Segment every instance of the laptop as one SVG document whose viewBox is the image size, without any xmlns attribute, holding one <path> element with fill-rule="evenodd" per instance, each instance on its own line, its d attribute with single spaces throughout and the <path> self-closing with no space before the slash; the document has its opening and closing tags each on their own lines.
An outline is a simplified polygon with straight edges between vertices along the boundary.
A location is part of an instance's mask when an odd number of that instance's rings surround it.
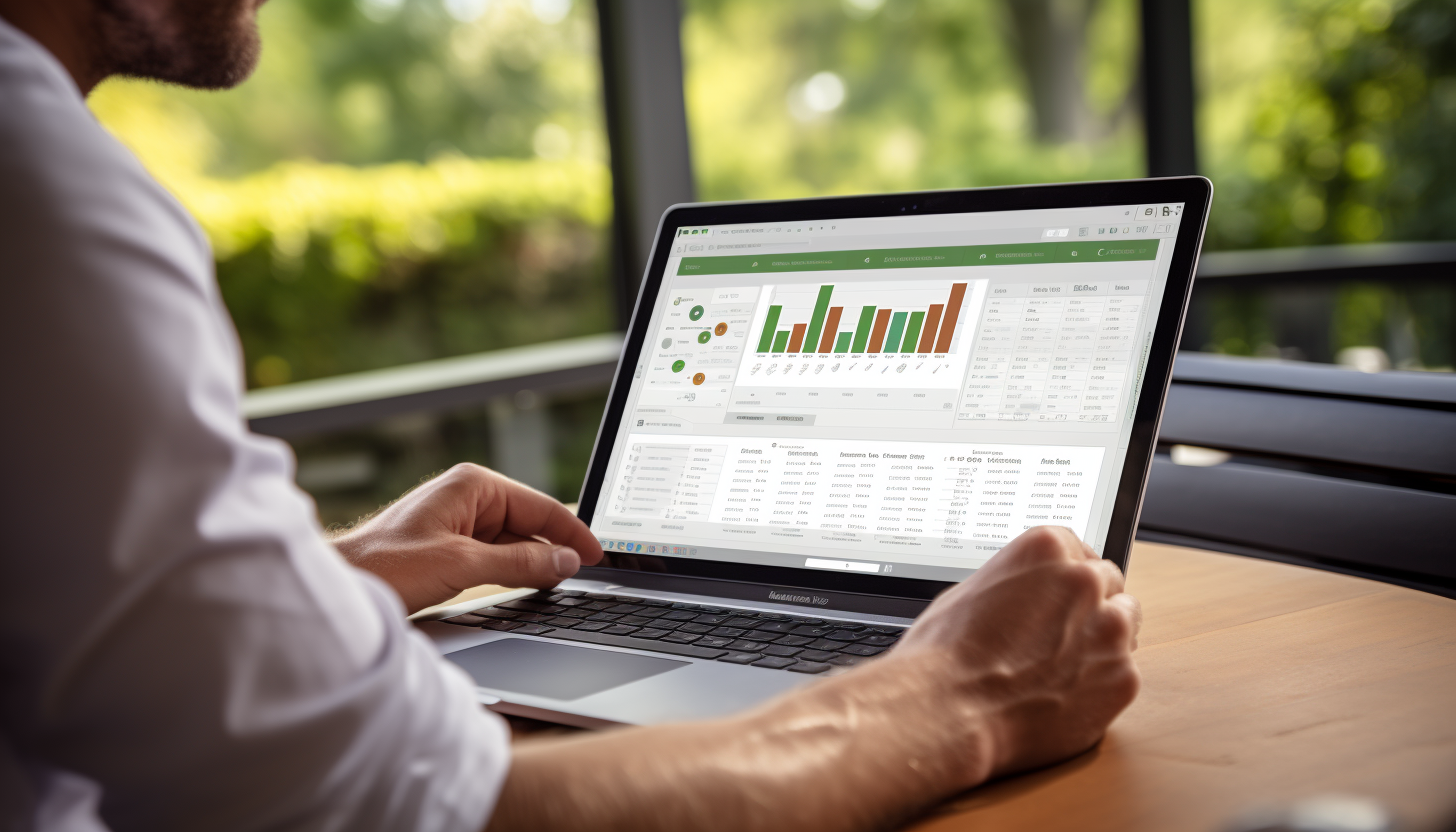
<svg viewBox="0 0 1456 832">
<path fill-rule="evenodd" d="M 721 716 L 887 653 L 933 597 L 982 565 L 1022 531 L 1044 523 L 1066 526 L 1125 571 L 1213 190 L 1204 177 L 1179 178 L 672 207 L 663 215 L 580 498 L 579 515 L 599 538 L 607 557 L 551 591 L 519 590 L 422 626 L 477 683 L 482 701 L 498 711 L 587 727 Z"/>
</svg>

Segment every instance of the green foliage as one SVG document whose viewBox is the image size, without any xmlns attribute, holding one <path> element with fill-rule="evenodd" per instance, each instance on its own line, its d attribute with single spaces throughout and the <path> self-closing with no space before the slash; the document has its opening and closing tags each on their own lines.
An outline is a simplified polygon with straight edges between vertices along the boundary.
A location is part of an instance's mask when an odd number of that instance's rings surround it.
<svg viewBox="0 0 1456 832">
<path fill-rule="evenodd" d="M 778 3 L 749 0 L 688 0 L 683 28 L 687 101 L 699 191 L 707 199 L 799 197 L 807 195 L 1139 176 L 1143 166 L 1137 126 L 1127 115 L 1135 64 L 1135 4 L 1129 0 L 1106 0 L 1092 19 L 1083 75 L 1071 79 L 1095 118 L 1082 141 L 1045 144 L 1034 139 L 1032 108 L 1002 0 L 800 0 Z"/>
<path fill-rule="evenodd" d="M 204 93 L 133 81 L 108 81 L 91 99 L 93 110 L 195 214 L 213 243 L 223 295 L 241 334 L 252 386 L 264 386 L 610 330 L 615 315 L 606 281 L 605 230 L 610 218 L 609 179 L 602 157 L 593 22 L 586 4 L 409 0 L 281 0 L 263 11 L 264 58 L 254 78 L 229 93 Z"/>
<path fill-rule="evenodd" d="M 1451 136 L 1456 133 L 1456 7 L 1447 0 L 1287 0 L 1281 3 L 1230 0 L 1203 4 L 1200 22 L 1209 33 L 1202 81 L 1208 93 L 1200 116 L 1209 123 L 1204 139 L 1218 193 L 1208 239 L 1209 248 L 1244 248 L 1401 240 L 1451 239 L 1456 225 L 1456 158 L 1450 151 Z"/>
</svg>

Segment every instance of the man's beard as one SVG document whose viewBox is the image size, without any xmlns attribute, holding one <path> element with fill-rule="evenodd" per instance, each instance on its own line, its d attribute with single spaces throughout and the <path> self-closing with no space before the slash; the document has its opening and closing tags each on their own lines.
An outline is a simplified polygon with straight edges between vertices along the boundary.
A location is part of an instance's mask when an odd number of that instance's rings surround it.
<svg viewBox="0 0 1456 832">
<path fill-rule="evenodd" d="M 158 4 L 125 0 L 96 0 L 97 24 L 104 51 L 99 57 L 101 73 L 157 80 L 200 89 L 227 89 L 247 79 L 256 65 L 261 48 L 256 22 L 256 0 L 173 0 Z"/>
</svg>

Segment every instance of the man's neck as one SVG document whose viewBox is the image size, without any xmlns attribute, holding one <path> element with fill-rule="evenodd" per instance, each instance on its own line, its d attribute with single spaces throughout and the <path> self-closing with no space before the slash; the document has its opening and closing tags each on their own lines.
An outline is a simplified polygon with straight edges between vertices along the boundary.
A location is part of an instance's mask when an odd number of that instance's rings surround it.
<svg viewBox="0 0 1456 832">
<path fill-rule="evenodd" d="M 90 4 L 81 0 L 51 0 L 47 2 L 36 2 L 32 0 L 0 0 L 0 18 L 37 41 L 61 63 L 83 94 L 88 94 L 108 73 L 101 69 L 94 50 L 89 44 L 89 35 L 94 23 Z"/>
</svg>

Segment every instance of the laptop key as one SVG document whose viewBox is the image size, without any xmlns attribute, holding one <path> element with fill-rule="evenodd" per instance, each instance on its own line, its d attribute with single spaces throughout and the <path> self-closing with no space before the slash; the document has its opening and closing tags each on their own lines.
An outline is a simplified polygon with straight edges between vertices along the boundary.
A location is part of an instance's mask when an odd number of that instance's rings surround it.
<svg viewBox="0 0 1456 832">
<path fill-rule="evenodd" d="M 830 669 L 830 665 L 824 663 L 800 661 L 786 668 L 789 672 L 794 672 L 810 674 L 815 674 L 824 672 Z"/>
<path fill-rule="evenodd" d="M 553 630 L 546 637 L 570 641 L 638 649 L 651 652 L 707 659 L 716 659 L 727 654 L 727 650 L 703 648 L 696 645 L 671 643 L 641 639 L 630 636 L 619 636 L 576 630 Z"/>
<path fill-rule="evenodd" d="M 796 647 L 807 646 L 815 640 L 804 636 L 784 635 L 774 640 L 774 643 L 787 646 Z"/>
<path fill-rule="evenodd" d="M 538 623 L 546 620 L 551 617 L 537 613 L 522 613 L 517 620 L 534 623 Z"/>
<path fill-rule="evenodd" d="M 484 616 L 496 619 L 509 620 L 514 620 L 520 618 L 522 614 L 518 611 L 501 609 L 494 607 L 488 607 L 475 611 L 473 614 Z"/>
<path fill-rule="evenodd" d="M 757 627 L 760 622 L 757 619 L 739 616 L 731 618 L 724 623 L 724 626 L 739 628 L 749 629 Z"/>
<path fill-rule="evenodd" d="M 631 625 L 642 626 L 651 623 L 652 619 L 643 617 L 636 615 L 629 614 L 621 616 L 623 618 L 618 619 L 618 623 Z"/>
<path fill-rule="evenodd" d="M 746 631 L 740 636 L 742 639 L 761 642 L 774 642 L 778 638 L 778 634 L 761 632 L 761 631 Z"/>
<path fill-rule="evenodd" d="M 594 613 L 590 610 L 579 608 L 567 608 L 560 613 L 559 616 L 580 619 L 587 619 Z"/>
<path fill-rule="evenodd" d="M 864 656 L 876 656 L 883 652 L 889 648 L 860 644 L 851 644 L 843 647 L 841 652 L 853 655 Z"/>
<path fill-rule="evenodd" d="M 636 616 L 652 619 L 660 619 L 667 614 L 667 610 L 660 609 L 648 606 L 643 609 L 635 613 Z"/>
<path fill-rule="evenodd" d="M 839 655 L 838 653 L 818 650 L 809 649 L 802 652 L 798 656 L 801 660 L 817 662 L 826 662 Z"/>
<path fill-rule="evenodd" d="M 467 613 L 444 619 L 445 623 L 455 624 L 463 626 L 478 627 L 483 625 L 490 620 L 474 613 Z"/>
<path fill-rule="evenodd" d="M 897 637 L 904 632 L 903 628 L 876 626 L 872 626 L 867 628 L 869 632 L 879 634 L 895 636 Z"/>
<path fill-rule="evenodd" d="M 786 634 L 791 633 L 794 628 L 800 625 L 787 621 L 762 621 L 755 626 L 755 629 L 764 632 Z"/>
<path fill-rule="evenodd" d="M 822 637 L 832 630 L 828 628 L 819 626 L 804 625 L 800 625 L 795 627 L 791 630 L 791 634 L 815 637 Z"/>
<path fill-rule="evenodd" d="M 715 635 L 736 638 L 743 634 L 745 630 L 738 628 L 722 626 L 709 630 L 710 634 Z"/>
<path fill-rule="evenodd" d="M 606 634 L 613 635 L 628 635 L 639 631 L 639 627 L 621 624 L 614 624 L 601 631 Z"/>
<path fill-rule="evenodd" d="M 763 657 L 759 653 L 743 652 L 730 652 L 718 659 L 720 661 L 738 664 L 749 664 L 759 660 Z"/>
<path fill-rule="evenodd" d="M 775 613 L 761 612 L 756 614 L 756 617 L 762 620 L 782 622 L 790 621 L 790 616 Z"/>
<path fill-rule="evenodd" d="M 517 599 L 496 605 L 497 607 L 505 609 L 516 610 L 524 612 L 536 612 L 549 605 L 543 602 L 526 599 Z"/>
<path fill-rule="evenodd" d="M 706 647 L 727 647 L 733 643 L 733 639 L 708 635 L 701 638 L 695 643 Z"/>
<path fill-rule="evenodd" d="M 552 616 L 546 619 L 544 623 L 559 627 L 567 628 L 571 628 L 583 625 L 586 623 L 578 619 L 561 616 Z"/>
<path fill-rule="evenodd" d="M 792 657 L 802 652 L 801 648 L 788 647 L 780 645 L 766 645 L 762 651 L 765 655 L 783 657 Z"/>
<path fill-rule="evenodd" d="M 509 631 L 526 626 L 525 622 L 497 620 L 488 620 L 481 625 L 485 629 L 497 631 Z"/>
<path fill-rule="evenodd" d="M 548 633 L 563 632 L 541 624 L 531 623 L 527 623 L 512 632 L 518 635 L 543 635 Z"/>
<path fill-rule="evenodd" d="M 679 632 L 702 634 L 708 634 L 713 628 L 705 624 L 693 622 L 687 622 L 678 627 Z"/>
<path fill-rule="evenodd" d="M 745 640 L 734 640 L 731 644 L 727 645 L 727 649 L 735 651 L 756 653 L 762 650 L 765 645 Z"/>
<path fill-rule="evenodd" d="M 614 622 L 621 618 L 622 614 L 603 612 L 598 612 L 589 616 L 588 620 L 602 622 Z"/>
<path fill-rule="evenodd" d="M 604 630 L 613 625 L 609 622 L 593 621 L 587 621 L 585 622 L 576 622 L 574 627 L 570 628 L 575 630 L 587 632 L 594 632 Z"/>
<path fill-rule="evenodd" d="M 703 637 L 698 634 L 679 632 L 674 632 L 660 638 L 663 642 L 680 643 L 686 644 L 694 642 Z"/>
<path fill-rule="evenodd" d="M 829 664 L 842 667 L 851 667 L 870 660 L 870 657 L 865 657 L 842 654 L 838 654 L 827 660 Z"/>
<path fill-rule="evenodd" d="M 638 612 L 646 608 L 638 604 L 617 604 L 608 608 L 606 612 L 622 614 Z"/>
<path fill-rule="evenodd" d="M 863 631 L 867 629 L 865 625 L 848 622 L 837 621 L 829 623 L 836 629 L 856 632 Z"/>
<path fill-rule="evenodd" d="M 697 617 L 698 613 L 686 610 L 673 609 L 662 616 L 662 620 L 690 621 Z"/>
<path fill-rule="evenodd" d="M 645 639 L 656 639 L 668 635 L 671 631 L 654 628 L 643 628 L 634 633 L 635 637 Z"/>
<path fill-rule="evenodd" d="M 757 661 L 751 663 L 751 666 L 760 667 L 771 669 L 783 669 L 791 666 L 797 663 L 794 659 L 788 658 L 768 656 Z"/>
<path fill-rule="evenodd" d="M 637 599 L 637 602 L 649 607 L 666 608 L 671 608 L 671 603 L 666 601 L 655 599 Z"/>
<path fill-rule="evenodd" d="M 896 643 L 897 639 L 889 636 L 879 635 L 872 635 L 862 638 L 859 643 L 874 646 L 891 646 Z"/>
<path fill-rule="evenodd" d="M 839 651 L 848 645 L 842 643 L 823 639 L 818 639 L 811 642 L 806 646 L 811 649 L 834 652 Z"/>
<path fill-rule="evenodd" d="M 557 605 L 570 607 L 583 606 L 594 602 L 578 597 L 562 597 L 556 601 Z"/>
<path fill-rule="evenodd" d="M 705 613 L 697 616 L 694 620 L 694 623 L 712 625 L 722 625 L 729 617 L 719 614 L 711 614 Z"/>
<path fill-rule="evenodd" d="M 573 598 L 579 598 L 585 595 L 586 593 L 582 591 L 570 590 L 557 590 L 556 593 L 563 596 Z"/>
<path fill-rule="evenodd" d="M 615 600 L 615 596 L 606 594 L 596 593 L 586 593 L 584 597 L 595 600 L 606 601 Z"/>
<path fill-rule="evenodd" d="M 826 639 L 839 642 L 854 642 L 859 641 L 862 637 L 859 633 L 838 629 L 825 635 Z"/>
</svg>

